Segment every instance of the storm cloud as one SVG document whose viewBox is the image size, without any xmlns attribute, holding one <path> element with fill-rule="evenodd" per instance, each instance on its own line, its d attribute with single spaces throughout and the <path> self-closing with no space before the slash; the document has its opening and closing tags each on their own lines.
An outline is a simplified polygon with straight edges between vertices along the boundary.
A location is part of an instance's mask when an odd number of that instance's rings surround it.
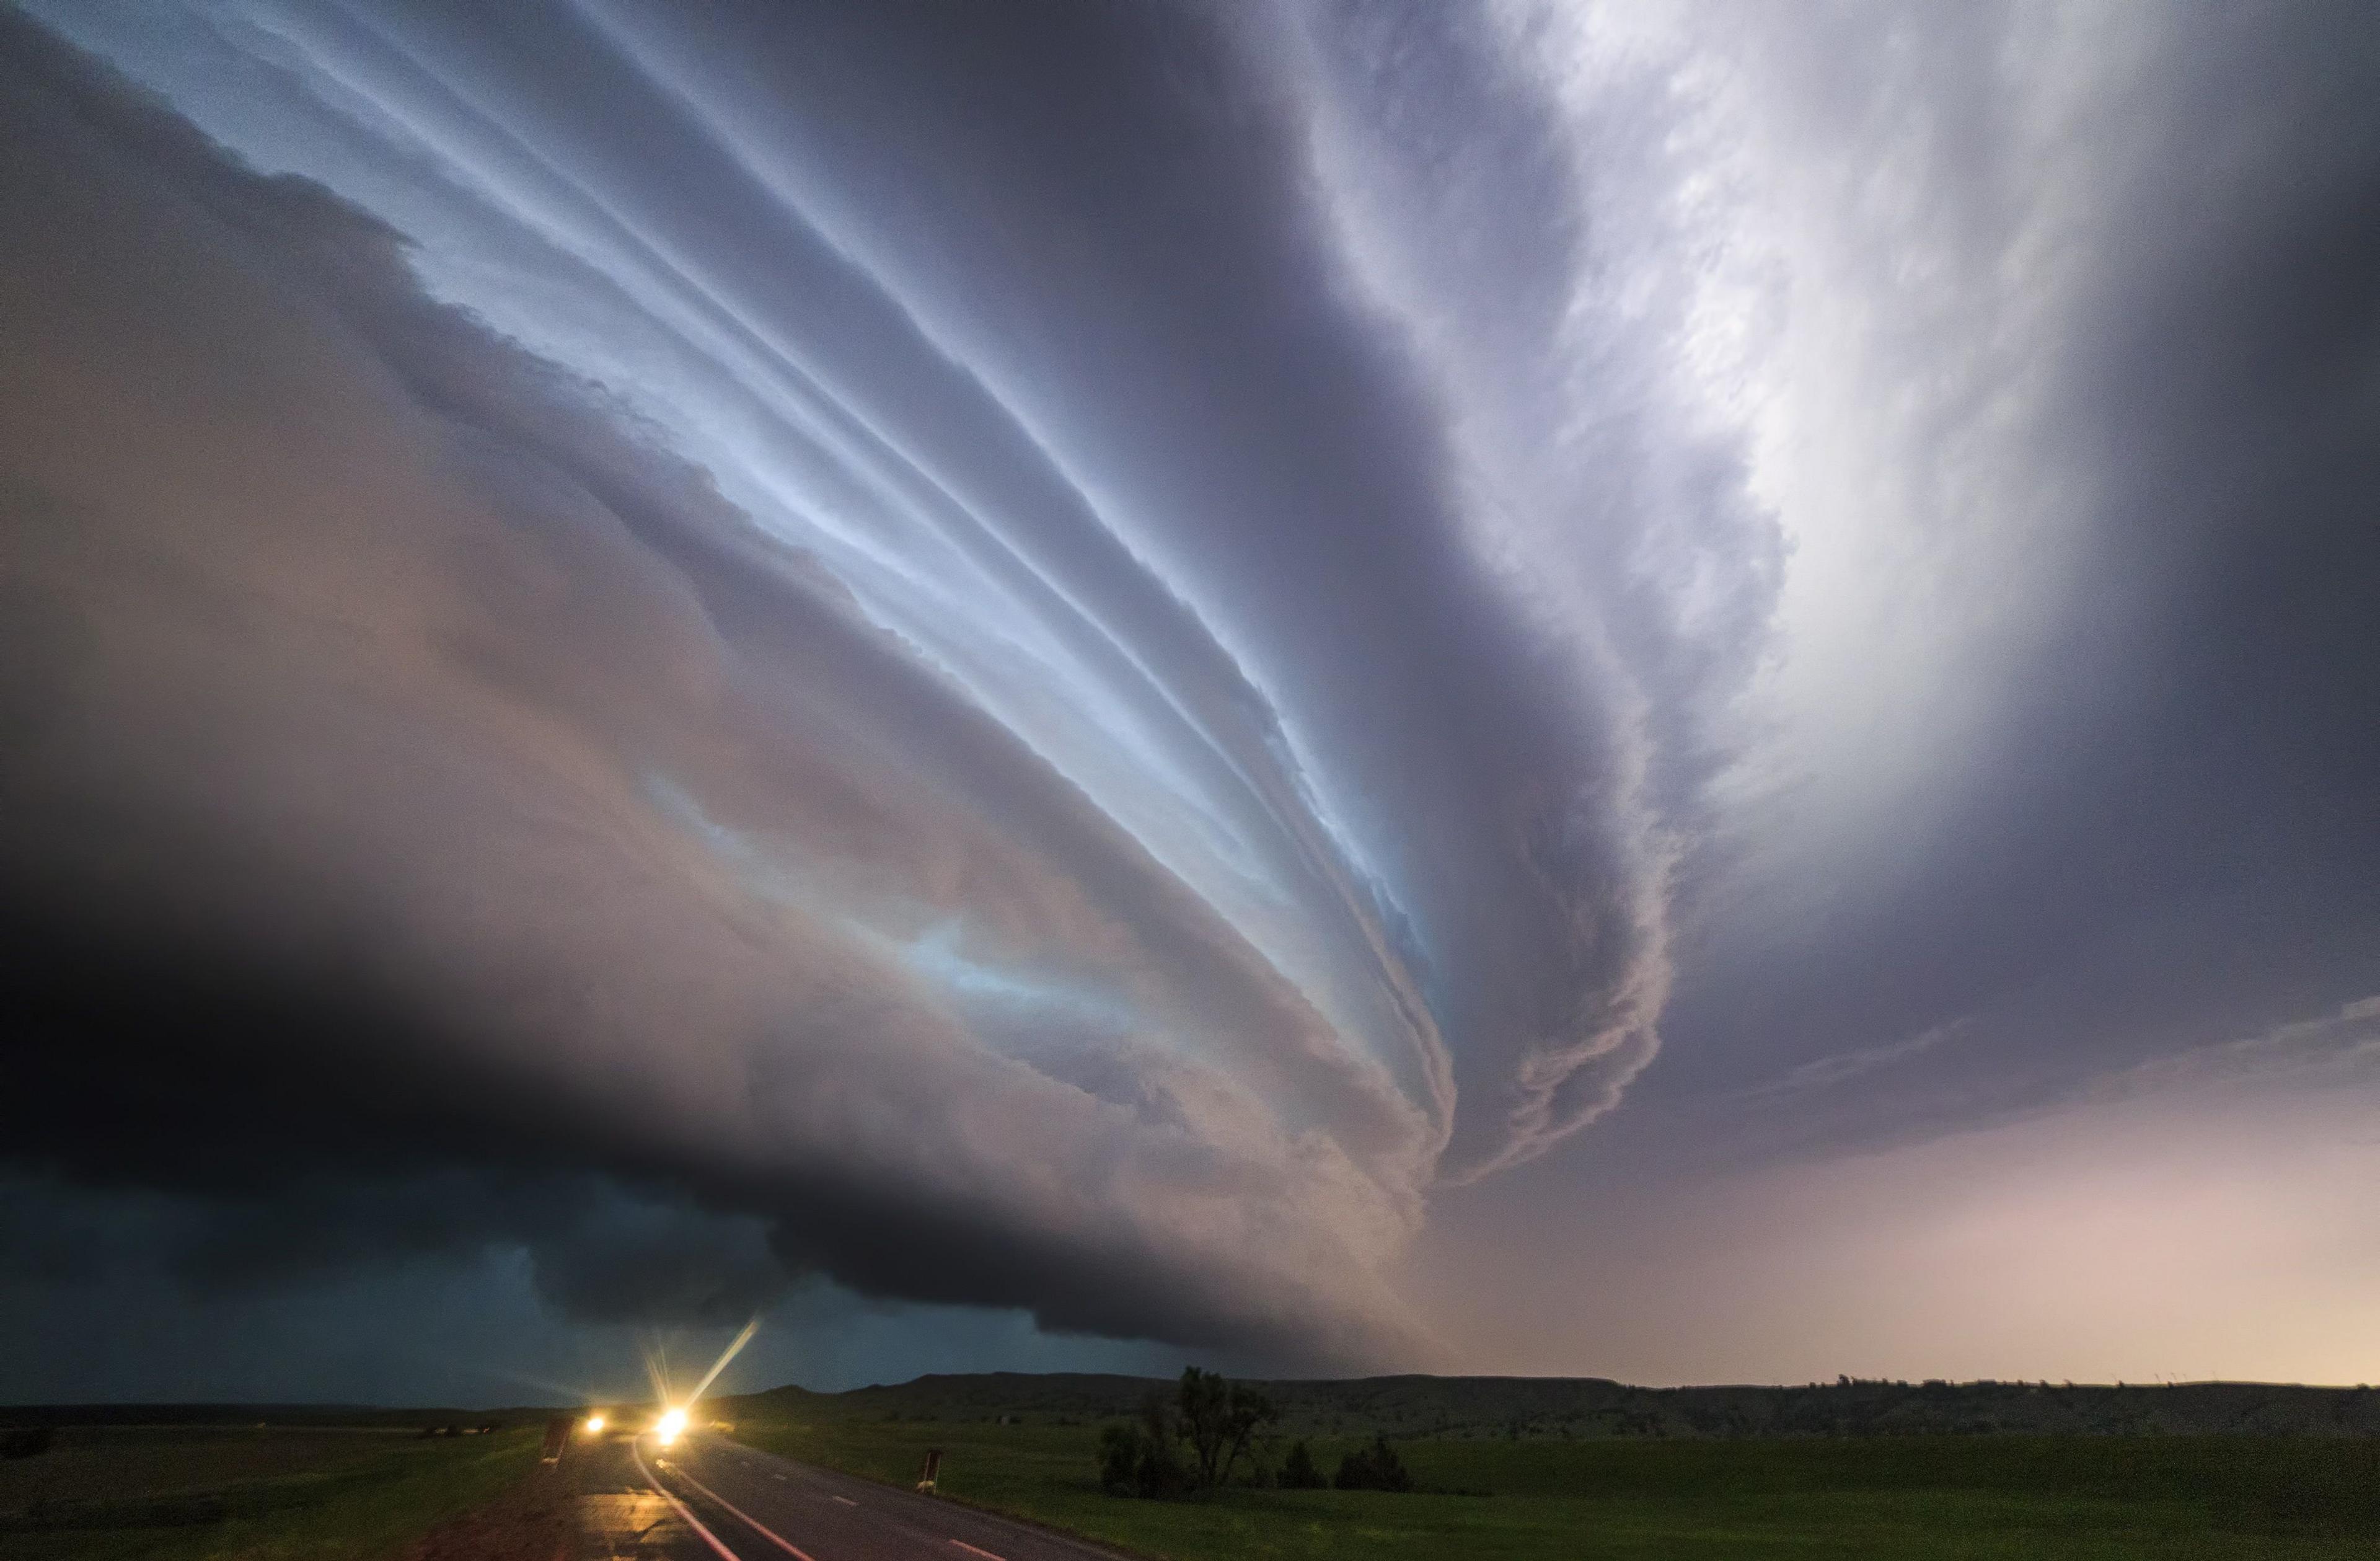
<svg viewBox="0 0 2380 1561">
<path fill-rule="evenodd" d="M 0 15 L 0 874 L 11 1071 L 0 1131 L 19 1198 L 0 1243 L 62 1283 L 139 1261 L 208 1296 L 518 1250 L 540 1301 L 586 1323 L 732 1322 L 820 1279 L 886 1302 L 1023 1310 L 1048 1332 L 1164 1341 L 1296 1368 L 1471 1362 L 1521 1323 L 1445 1298 L 1447 1271 L 1519 1281 L 1542 1240 L 1658 1268 L 1651 1232 L 1704 1230 L 1690 1189 L 2071 1117 L 2314 1049 L 2225 1108 L 2244 1143 L 2270 1122 L 2351 1118 L 2380 960 L 2380 672 L 2367 601 L 2380 555 L 2380 30 L 2363 7 L 1403 6 L 193 4 Z"/>
<path fill-rule="evenodd" d="M 692 1187 L 718 1206 L 765 1210 L 783 1256 L 895 1295 L 1034 1306 L 1052 1326 L 1237 1340 L 1270 1330 L 1368 1350 L 1399 1335 L 1394 1310 L 1349 1285 L 1409 1227 L 1434 1140 L 1428 1115 L 1354 1047 L 1237 931 L 812 558 L 761 532 L 601 396 L 418 291 L 392 233 L 311 186 L 236 169 L 186 128 L 30 41 L 18 51 L 11 140 L 45 155 L 12 169 L 10 256 L 20 296 L 10 443 L 17 736 L 9 755 L 12 985 L 30 1032 L 11 1145 L 76 1175 L 263 1190 L 295 1175 L 396 1175 L 452 1163 L 613 1167 Z"/>
</svg>

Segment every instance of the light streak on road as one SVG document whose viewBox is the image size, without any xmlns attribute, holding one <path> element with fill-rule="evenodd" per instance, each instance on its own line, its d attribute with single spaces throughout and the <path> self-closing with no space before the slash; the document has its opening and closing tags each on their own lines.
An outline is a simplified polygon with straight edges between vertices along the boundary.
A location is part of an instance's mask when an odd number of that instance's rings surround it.
<svg viewBox="0 0 2380 1561">
<path fill-rule="evenodd" d="M 698 1480 L 682 1463 L 674 1467 L 675 1476 L 685 1481 L 714 1503 L 735 1516 L 800 1561 L 815 1561 L 807 1553 Z"/>
<path fill-rule="evenodd" d="M 697 1535 L 702 1539 L 715 1554 L 728 1561 L 742 1561 L 741 1557 L 724 1544 L 683 1502 L 662 1486 L 645 1464 L 633 1441 L 629 1449 L 638 1470 L 652 1490 L 662 1497 Z"/>
</svg>

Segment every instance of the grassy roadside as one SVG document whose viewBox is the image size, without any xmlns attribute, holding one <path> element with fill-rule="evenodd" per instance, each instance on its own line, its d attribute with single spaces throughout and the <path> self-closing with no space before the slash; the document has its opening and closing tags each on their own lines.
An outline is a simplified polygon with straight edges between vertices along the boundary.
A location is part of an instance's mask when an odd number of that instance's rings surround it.
<svg viewBox="0 0 2380 1561">
<path fill-rule="evenodd" d="M 65 1470 L 79 1487 L 104 1479 L 110 1463 L 121 1473 L 103 1496 L 87 1494 L 0 1515 L 0 1550 L 13 1561 L 382 1561 L 439 1523 L 496 1496 L 537 1467 L 542 1429 L 521 1428 L 480 1437 L 420 1441 L 390 1437 L 353 1457 L 323 1461 L 312 1442 L 283 1447 L 285 1472 L 272 1472 L 274 1448 L 248 1449 L 244 1479 L 214 1479 L 225 1461 L 220 1433 L 150 1433 L 111 1448 L 103 1432 L 64 1437 L 55 1452 L 85 1467 Z"/>
<path fill-rule="evenodd" d="M 1971 1561 L 2042 1557 L 2343 1561 L 2380 1551 L 2380 1446 L 2366 1441 L 2284 1439 L 1942 1437 L 1786 1441 L 1406 1442 L 1400 1450 L 1425 1486 L 1485 1493 L 1472 1495 L 1232 1490 L 1198 1503 L 1150 1503 L 1106 1496 L 1091 1479 L 1094 1427 L 973 1423 L 824 1421 L 739 1424 L 738 1437 L 764 1448 L 899 1485 L 912 1480 L 927 1445 L 945 1449 L 942 1487 L 950 1495 L 1170 1561 L 1253 1557 L 1331 1561 L 1343 1557 L 1585 1557 L 1658 1561 L 1722 1556 L 1949 1558 Z M 1328 1469 L 1348 1444 L 1318 1439 L 1314 1451 Z"/>
</svg>

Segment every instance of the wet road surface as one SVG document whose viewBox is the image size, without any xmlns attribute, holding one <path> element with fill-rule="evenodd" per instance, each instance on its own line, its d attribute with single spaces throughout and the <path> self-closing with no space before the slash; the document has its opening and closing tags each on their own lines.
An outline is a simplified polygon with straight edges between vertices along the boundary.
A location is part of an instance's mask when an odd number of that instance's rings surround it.
<svg viewBox="0 0 2380 1561">
<path fill-rule="evenodd" d="M 590 1561 L 1115 1561 L 1111 1552 L 965 1507 L 779 1457 L 711 1434 L 689 1434 L 664 1450 L 649 1438 L 611 1437 L 574 1456 L 580 1504 L 581 1555 Z"/>
</svg>

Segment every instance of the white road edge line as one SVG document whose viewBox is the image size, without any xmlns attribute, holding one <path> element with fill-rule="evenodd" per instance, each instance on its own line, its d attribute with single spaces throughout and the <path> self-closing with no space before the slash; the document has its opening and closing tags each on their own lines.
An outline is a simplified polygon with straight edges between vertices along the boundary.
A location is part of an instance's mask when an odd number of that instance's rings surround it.
<svg viewBox="0 0 2380 1561">
<path fill-rule="evenodd" d="M 985 1558 L 985 1561 L 1005 1561 L 1004 1557 L 1000 1556 L 993 1553 L 970 1544 L 965 1542 L 953 1538 L 948 1542 L 953 1545 L 975 1555 Z"/>
<path fill-rule="evenodd" d="M 729 1561 L 743 1561 L 732 1551 L 674 1494 L 662 1487 L 645 1464 L 633 1440 L 630 1442 L 632 1457 L 648 1482 L 710 1546 L 716 1554 Z"/>
<path fill-rule="evenodd" d="M 682 1464 L 676 1469 L 679 1475 L 697 1489 L 800 1561 L 815 1561 L 808 1554 L 710 1488 L 684 1468 Z"/>
<path fill-rule="evenodd" d="M 831 1496 L 832 1500 L 846 1506 L 856 1507 L 857 1503 L 850 1498 L 838 1495 Z"/>
</svg>

